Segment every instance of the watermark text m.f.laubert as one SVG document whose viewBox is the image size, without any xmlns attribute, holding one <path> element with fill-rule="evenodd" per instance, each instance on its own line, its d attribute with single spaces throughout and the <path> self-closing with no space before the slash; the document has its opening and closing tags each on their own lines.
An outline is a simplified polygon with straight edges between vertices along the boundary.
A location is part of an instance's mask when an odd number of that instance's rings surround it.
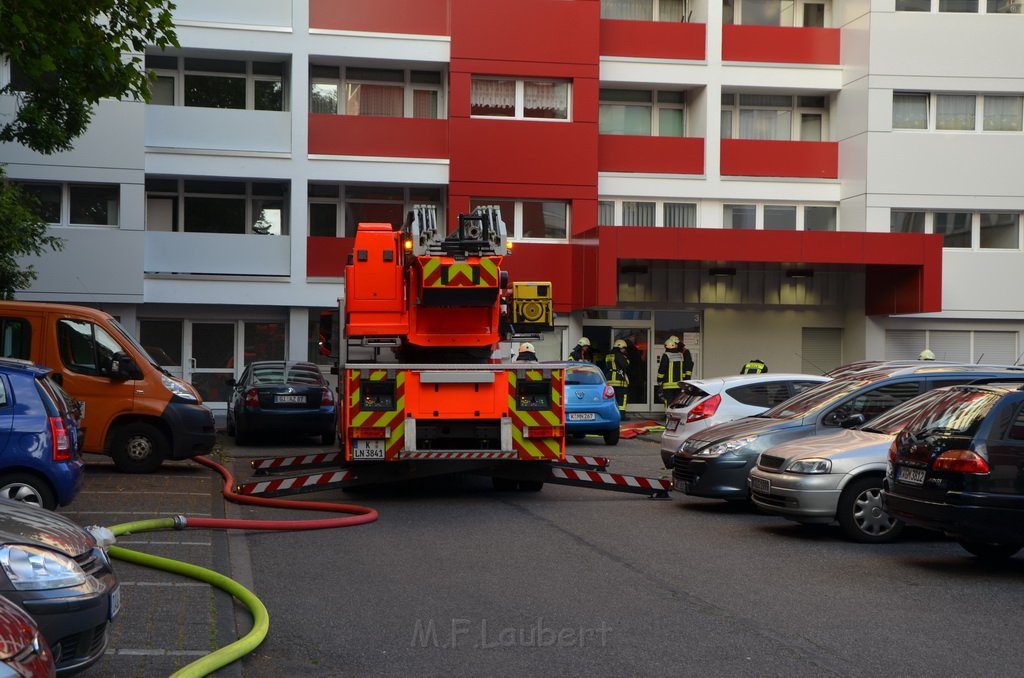
<svg viewBox="0 0 1024 678">
<path fill-rule="evenodd" d="M 499 625 L 482 618 L 477 621 L 467 618 L 453 618 L 449 620 L 417 619 L 414 625 L 411 642 L 411 647 L 448 649 L 463 648 L 491 649 L 513 647 L 564 648 L 605 647 L 608 642 L 608 635 L 613 629 L 602 620 L 597 626 L 556 626 L 539 617 L 531 623 L 520 625 Z"/>
</svg>

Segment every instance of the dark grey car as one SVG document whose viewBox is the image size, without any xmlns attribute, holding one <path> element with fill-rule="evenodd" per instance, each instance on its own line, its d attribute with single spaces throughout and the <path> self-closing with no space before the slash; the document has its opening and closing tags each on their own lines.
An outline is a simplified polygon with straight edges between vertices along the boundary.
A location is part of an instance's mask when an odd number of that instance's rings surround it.
<svg viewBox="0 0 1024 678">
<path fill-rule="evenodd" d="M 57 513 L 19 502 L 0 499 L 0 594 L 25 610 L 36 622 L 50 646 L 59 674 L 66 675 L 80 671 L 97 661 L 107 649 L 109 623 L 116 617 L 120 604 L 120 589 L 106 552 L 90 532 Z"/>
<path fill-rule="evenodd" d="M 810 389 L 761 414 L 712 427 L 688 439 L 673 457 L 673 489 L 694 496 L 746 501 L 750 496 L 747 478 L 759 455 L 774 446 L 805 437 L 838 431 L 841 427 L 861 424 L 928 390 L 984 379 L 1024 377 L 1024 368 L 1009 366 L 933 364 L 921 366 L 890 365 L 877 370 L 854 373 Z"/>
</svg>

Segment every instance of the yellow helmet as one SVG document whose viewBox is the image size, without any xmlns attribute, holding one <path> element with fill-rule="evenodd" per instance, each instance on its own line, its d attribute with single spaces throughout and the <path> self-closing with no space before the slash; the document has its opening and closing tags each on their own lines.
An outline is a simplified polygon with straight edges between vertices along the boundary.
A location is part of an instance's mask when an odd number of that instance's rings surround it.
<svg viewBox="0 0 1024 678">
<path fill-rule="evenodd" d="M 535 352 L 535 347 L 531 344 L 533 343 L 525 342 L 519 345 L 518 353 L 529 352 Z"/>
<path fill-rule="evenodd" d="M 677 348 L 680 342 L 679 338 L 675 334 L 666 339 L 664 345 L 666 349 Z"/>
<path fill-rule="evenodd" d="M 615 348 L 626 348 L 627 346 L 626 342 L 622 339 L 619 339 L 614 341 L 613 346 Z"/>
<path fill-rule="evenodd" d="M 918 360 L 935 360 L 935 355 L 930 349 L 926 348 L 919 353 Z"/>
<path fill-rule="evenodd" d="M 577 344 L 581 346 L 590 346 L 591 344 L 590 340 L 586 337 L 581 337 L 577 343 Z"/>
</svg>

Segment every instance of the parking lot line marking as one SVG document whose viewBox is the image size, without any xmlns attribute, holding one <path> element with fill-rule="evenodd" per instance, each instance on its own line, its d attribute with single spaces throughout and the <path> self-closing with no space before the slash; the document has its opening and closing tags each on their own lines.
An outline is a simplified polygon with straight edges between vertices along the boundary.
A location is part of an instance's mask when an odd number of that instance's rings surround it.
<svg viewBox="0 0 1024 678">
<path fill-rule="evenodd" d="M 204 656 L 210 653 L 208 650 L 169 650 L 156 648 L 152 649 L 148 648 L 119 648 L 106 651 L 106 655 L 146 656 Z"/>
<path fill-rule="evenodd" d="M 204 582 L 160 582 L 138 581 L 119 581 L 119 585 L 126 586 L 153 587 L 201 587 L 208 588 L 210 585 Z"/>
<path fill-rule="evenodd" d="M 198 541 L 156 541 L 134 540 L 118 540 L 117 544 L 122 546 L 127 545 L 164 545 L 187 546 L 212 546 L 212 542 L 208 541 L 204 542 Z"/>
<path fill-rule="evenodd" d="M 90 495 L 116 495 L 120 496 L 139 495 L 143 495 L 152 496 L 152 492 L 134 491 L 90 491 Z M 189 496 L 204 497 L 209 496 L 210 492 L 186 492 L 160 491 L 160 496 Z"/>
<path fill-rule="evenodd" d="M 144 512 L 138 511 L 60 511 L 61 515 L 65 515 L 69 516 L 74 515 L 137 515 L 152 516 L 155 511 L 148 511 Z M 188 512 L 189 516 L 194 517 L 212 517 L 209 513 Z"/>
</svg>

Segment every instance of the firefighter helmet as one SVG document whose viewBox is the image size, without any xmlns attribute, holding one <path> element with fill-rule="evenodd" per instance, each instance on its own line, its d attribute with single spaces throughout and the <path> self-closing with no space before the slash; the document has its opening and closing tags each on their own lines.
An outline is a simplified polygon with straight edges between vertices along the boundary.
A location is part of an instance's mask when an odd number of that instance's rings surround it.
<svg viewBox="0 0 1024 678">
<path fill-rule="evenodd" d="M 626 342 L 622 339 L 619 339 L 614 341 L 613 347 L 617 349 L 620 348 L 626 348 L 627 346 Z"/>
<path fill-rule="evenodd" d="M 919 353 L 918 360 L 935 360 L 935 355 L 930 349 L 926 348 Z"/>
<path fill-rule="evenodd" d="M 535 352 L 535 349 L 532 343 L 528 342 L 523 342 L 525 343 L 520 344 L 518 351 L 519 353 L 528 352 Z"/>
<path fill-rule="evenodd" d="M 577 343 L 577 345 L 582 346 L 588 346 L 588 348 L 591 344 L 590 340 L 586 337 L 581 337 Z"/>
<path fill-rule="evenodd" d="M 666 339 L 664 345 L 666 349 L 673 349 L 678 347 L 680 341 L 678 337 L 673 335 Z"/>
</svg>

